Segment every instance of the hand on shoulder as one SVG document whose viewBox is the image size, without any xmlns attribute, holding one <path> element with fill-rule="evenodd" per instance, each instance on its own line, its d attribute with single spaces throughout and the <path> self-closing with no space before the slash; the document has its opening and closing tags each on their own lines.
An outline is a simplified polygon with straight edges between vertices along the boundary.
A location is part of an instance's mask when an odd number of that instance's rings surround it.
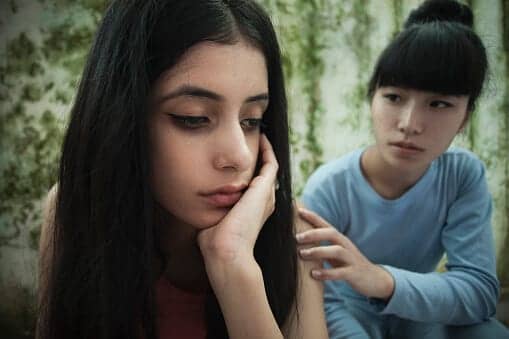
<svg viewBox="0 0 509 339">
<path fill-rule="evenodd" d="M 380 266 L 373 263 L 364 256 L 353 242 L 342 234 L 328 222 L 315 213 L 311 211 L 301 207 L 298 211 L 299 216 L 312 226 L 312 229 L 298 233 L 296 237 L 300 246 L 308 245 L 308 248 L 299 248 L 299 255 L 303 260 L 318 261 L 325 261 L 330 264 L 330 268 L 316 268 L 311 271 L 312 278 L 319 280 L 343 280 L 350 284 L 352 288 L 363 295 L 387 300 L 391 297 L 394 290 L 394 280 L 389 272 L 384 269 Z M 323 242 L 329 243 L 322 246 Z"/>
</svg>

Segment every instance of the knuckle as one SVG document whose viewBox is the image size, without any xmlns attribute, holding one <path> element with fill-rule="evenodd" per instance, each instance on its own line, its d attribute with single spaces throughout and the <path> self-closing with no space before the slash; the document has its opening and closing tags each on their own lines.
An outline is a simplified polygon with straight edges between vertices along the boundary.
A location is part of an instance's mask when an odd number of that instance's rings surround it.
<svg viewBox="0 0 509 339">
<path fill-rule="evenodd" d="M 337 257 L 341 257 L 342 253 L 342 247 L 340 246 L 335 246 L 334 251 L 335 256 Z"/>
<path fill-rule="evenodd" d="M 340 243 L 342 239 L 339 233 L 337 232 L 333 232 L 332 236 L 334 241 L 334 242 L 339 244 Z"/>
<path fill-rule="evenodd" d="M 333 240 L 337 240 L 337 232 L 332 228 L 326 228 L 325 227 L 324 232 L 327 236 Z"/>
</svg>

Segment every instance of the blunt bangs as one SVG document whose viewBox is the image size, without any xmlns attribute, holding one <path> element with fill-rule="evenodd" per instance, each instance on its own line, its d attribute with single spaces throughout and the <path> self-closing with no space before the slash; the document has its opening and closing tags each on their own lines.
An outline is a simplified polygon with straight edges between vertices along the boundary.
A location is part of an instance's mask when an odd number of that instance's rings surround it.
<svg viewBox="0 0 509 339">
<path fill-rule="evenodd" d="M 473 103 L 481 92 L 487 66 L 486 54 L 481 42 L 477 36 L 466 26 L 456 23 L 435 21 L 411 26 L 399 34 L 380 56 L 369 84 L 368 94 L 371 98 L 378 87 L 387 86 L 394 86 L 429 91 L 447 95 L 470 95 L 469 105 Z"/>
</svg>

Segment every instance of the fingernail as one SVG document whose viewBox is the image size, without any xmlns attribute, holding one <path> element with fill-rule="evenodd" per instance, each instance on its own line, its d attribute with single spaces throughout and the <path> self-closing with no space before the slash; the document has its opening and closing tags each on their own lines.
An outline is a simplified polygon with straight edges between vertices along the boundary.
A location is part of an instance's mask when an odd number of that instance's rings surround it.
<svg viewBox="0 0 509 339">
<path fill-rule="evenodd" d="M 295 237 L 298 242 L 302 241 L 304 238 L 305 237 L 301 234 L 296 234 L 296 235 Z"/>
<path fill-rule="evenodd" d="M 300 207 L 299 209 L 299 213 L 302 214 L 307 215 L 305 214 L 309 214 L 309 210 L 305 209 L 307 208 Z"/>
<path fill-rule="evenodd" d="M 310 250 L 308 249 L 302 249 L 298 252 L 302 255 L 305 256 L 309 254 L 310 252 Z"/>
<path fill-rule="evenodd" d="M 317 270 L 312 270 L 311 273 L 312 276 L 315 277 L 320 277 L 322 276 L 322 272 L 321 272 Z"/>
</svg>

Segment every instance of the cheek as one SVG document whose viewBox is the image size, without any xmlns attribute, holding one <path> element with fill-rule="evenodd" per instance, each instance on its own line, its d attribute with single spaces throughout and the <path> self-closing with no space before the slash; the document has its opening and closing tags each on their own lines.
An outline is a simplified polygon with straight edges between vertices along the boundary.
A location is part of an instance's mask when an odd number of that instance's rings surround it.
<svg viewBox="0 0 509 339">
<path fill-rule="evenodd" d="M 206 152 L 206 146 L 195 142 L 190 138 L 173 138 L 170 134 L 164 138 L 160 138 L 157 144 L 153 146 L 152 159 L 153 171 L 156 181 L 181 180 L 185 180 L 190 178 L 192 174 L 196 173 L 195 169 L 203 167 L 202 161 L 204 152 Z"/>
<path fill-rule="evenodd" d="M 159 197 L 166 195 L 168 190 L 172 190 L 181 181 L 185 182 L 187 178 L 185 174 L 190 172 L 188 168 L 193 160 L 192 152 L 189 152 L 190 146 L 188 141 L 177 138 L 169 131 L 161 129 L 152 134 L 151 142 L 151 179 L 153 192 Z"/>
<path fill-rule="evenodd" d="M 159 139 L 159 142 L 152 145 L 151 160 L 151 178 L 152 188 L 157 200 L 161 203 L 161 199 L 165 196 L 168 184 L 171 184 L 171 178 L 175 173 L 175 169 L 171 166 L 177 163 L 173 155 L 171 147 L 166 147 Z"/>
<path fill-rule="evenodd" d="M 154 149 L 152 161 L 152 191 L 156 200 L 167 211 L 172 215 L 185 222 L 195 225 L 204 225 L 209 224 L 209 219 L 201 220 L 196 212 L 195 200 L 193 197 L 195 190 L 200 187 L 200 183 L 203 179 L 203 173 L 196 169 L 204 169 L 204 165 L 201 161 L 205 151 L 203 144 L 201 148 L 190 141 L 180 143 L 176 142 L 172 143 L 167 142 Z"/>
<path fill-rule="evenodd" d="M 258 163 L 258 158 L 262 156 L 262 155 L 259 151 L 260 134 L 255 134 L 257 135 L 249 136 L 246 138 L 248 148 L 252 157 L 252 163 L 250 167 L 253 173 Z"/>
<path fill-rule="evenodd" d="M 437 145 L 447 148 L 459 132 L 459 129 L 461 125 L 461 122 L 455 121 L 445 122 L 447 121 L 436 121 L 427 126 L 429 133 L 429 135 L 433 136 L 433 139 Z"/>
<path fill-rule="evenodd" d="M 392 127 L 394 124 L 394 122 L 389 114 L 385 114 L 382 112 L 377 112 L 372 114 L 372 118 L 373 128 L 375 132 L 375 135 L 379 136 L 387 131 L 390 131 Z"/>
</svg>

